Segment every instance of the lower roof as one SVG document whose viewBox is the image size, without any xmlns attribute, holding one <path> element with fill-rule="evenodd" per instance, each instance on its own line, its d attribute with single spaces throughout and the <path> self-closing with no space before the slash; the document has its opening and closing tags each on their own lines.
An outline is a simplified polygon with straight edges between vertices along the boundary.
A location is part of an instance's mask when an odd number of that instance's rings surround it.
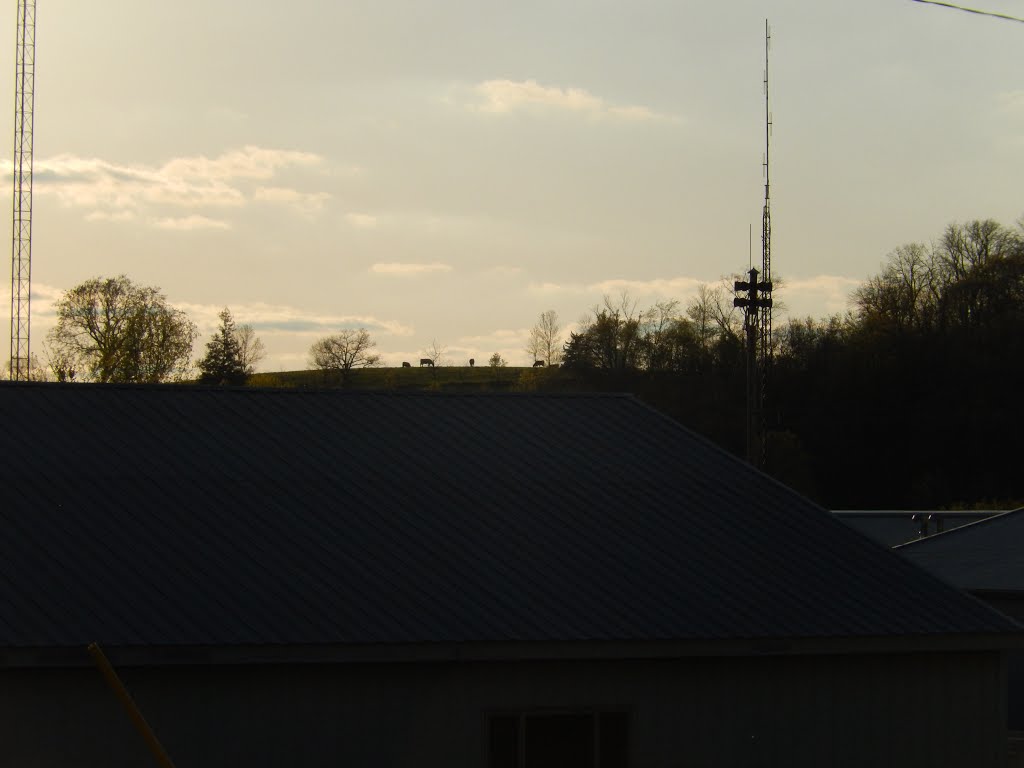
<svg viewBox="0 0 1024 768">
<path fill-rule="evenodd" d="M 896 549 L 905 558 L 959 588 L 975 592 L 992 591 L 1024 594 L 1024 508 L 992 516 L 959 528 L 902 545 Z"/>
</svg>

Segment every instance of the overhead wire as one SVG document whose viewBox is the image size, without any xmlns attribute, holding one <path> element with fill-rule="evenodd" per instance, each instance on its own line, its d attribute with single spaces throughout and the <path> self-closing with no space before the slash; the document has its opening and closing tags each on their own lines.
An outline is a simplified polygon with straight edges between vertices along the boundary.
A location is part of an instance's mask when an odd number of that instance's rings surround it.
<svg viewBox="0 0 1024 768">
<path fill-rule="evenodd" d="M 1005 14 L 966 7 L 938 0 L 911 0 L 914 2 L 937 5 L 969 13 L 1001 19 L 1020 23 L 1024 23 L 1024 18 L 1019 18 Z"/>
</svg>

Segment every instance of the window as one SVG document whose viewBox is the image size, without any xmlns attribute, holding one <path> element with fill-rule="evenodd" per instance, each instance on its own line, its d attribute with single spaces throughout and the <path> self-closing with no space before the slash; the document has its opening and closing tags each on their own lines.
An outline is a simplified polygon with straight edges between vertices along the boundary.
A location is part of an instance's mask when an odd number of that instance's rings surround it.
<svg viewBox="0 0 1024 768">
<path fill-rule="evenodd" d="M 488 768 L 628 768 L 628 715 L 620 712 L 566 711 L 537 711 L 521 713 L 494 713 L 487 717 L 488 743 Z"/>
</svg>

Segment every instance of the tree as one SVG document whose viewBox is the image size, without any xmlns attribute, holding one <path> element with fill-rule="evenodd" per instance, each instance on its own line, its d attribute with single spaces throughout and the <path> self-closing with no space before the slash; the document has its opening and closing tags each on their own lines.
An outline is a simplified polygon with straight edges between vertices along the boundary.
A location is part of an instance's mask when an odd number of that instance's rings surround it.
<svg viewBox="0 0 1024 768">
<path fill-rule="evenodd" d="M 636 313 L 636 302 L 623 291 L 617 304 L 608 296 L 604 296 L 604 307 L 593 307 L 592 315 L 581 319 L 579 333 L 571 333 L 563 351 L 563 365 L 570 367 L 617 371 L 636 370 L 642 365 L 643 331 L 643 312 Z"/>
<path fill-rule="evenodd" d="M 433 339 L 430 347 L 423 353 L 422 357 L 426 359 L 430 359 L 435 368 L 441 365 L 447 353 L 447 347 L 441 344 L 435 339 Z"/>
<path fill-rule="evenodd" d="M 933 324 L 946 269 L 938 260 L 935 250 L 919 243 L 911 243 L 900 246 L 890 253 L 881 273 L 870 278 L 853 292 L 852 299 L 862 318 L 876 324 L 887 325 L 901 331 L 913 329 L 927 329 Z"/>
<path fill-rule="evenodd" d="M 503 359 L 499 352 L 496 352 L 491 355 L 489 359 L 488 364 L 491 368 L 502 368 L 507 365 L 507 361 Z"/>
<path fill-rule="evenodd" d="M 540 314 L 538 321 L 530 331 L 529 338 L 526 348 L 527 353 L 531 355 L 534 361 L 541 360 L 549 367 L 560 362 L 562 358 L 562 331 L 556 310 L 548 310 Z"/>
<path fill-rule="evenodd" d="M 225 307 L 219 315 L 221 325 L 206 346 L 207 350 L 205 357 L 197 363 L 200 373 L 199 382 L 204 384 L 237 386 L 244 383 L 247 375 L 246 366 L 242 358 L 240 345 L 237 336 L 237 330 L 229 309 Z"/>
<path fill-rule="evenodd" d="M 347 384 L 350 371 L 357 367 L 371 367 L 380 364 L 380 355 L 371 352 L 376 345 L 365 328 L 355 329 L 346 329 L 317 341 L 311 346 L 310 357 L 313 367 L 326 371 L 334 371 L 339 374 L 343 385 Z"/>
<path fill-rule="evenodd" d="M 113 383 L 130 382 L 160 382 L 185 376 L 189 369 L 192 346 L 198 332 L 185 313 L 170 306 L 158 288 L 137 285 L 123 274 L 115 278 L 93 278 L 69 290 L 56 303 L 57 323 L 48 336 L 53 359 L 61 361 L 65 374 L 71 370 L 79 379 Z"/>
<path fill-rule="evenodd" d="M 42 382 L 49 381 L 51 378 L 46 366 L 42 365 L 37 355 L 33 352 L 28 361 L 27 370 L 23 370 L 24 376 L 23 380 L 28 381 Z M 14 366 L 13 360 L 9 359 L 7 365 L 7 376 L 13 380 Z"/>
<path fill-rule="evenodd" d="M 239 348 L 239 357 L 243 365 L 246 375 L 253 375 L 256 366 L 266 355 L 265 348 L 262 342 L 255 334 L 254 328 L 248 324 L 244 324 L 236 328 L 235 335 Z"/>
</svg>

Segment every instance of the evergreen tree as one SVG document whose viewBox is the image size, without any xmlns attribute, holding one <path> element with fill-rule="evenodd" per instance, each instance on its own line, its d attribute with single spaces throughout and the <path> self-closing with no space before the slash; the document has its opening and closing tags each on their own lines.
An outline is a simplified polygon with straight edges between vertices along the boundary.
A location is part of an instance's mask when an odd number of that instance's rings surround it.
<svg viewBox="0 0 1024 768">
<path fill-rule="evenodd" d="M 199 382 L 203 384 L 216 385 L 240 385 L 245 383 L 247 373 L 237 335 L 236 327 L 229 309 L 225 308 L 219 315 L 221 322 L 220 327 L 207 344 L 207 351 L 205 357 L 197 363 L 200 373 Z"/>
</svg>

